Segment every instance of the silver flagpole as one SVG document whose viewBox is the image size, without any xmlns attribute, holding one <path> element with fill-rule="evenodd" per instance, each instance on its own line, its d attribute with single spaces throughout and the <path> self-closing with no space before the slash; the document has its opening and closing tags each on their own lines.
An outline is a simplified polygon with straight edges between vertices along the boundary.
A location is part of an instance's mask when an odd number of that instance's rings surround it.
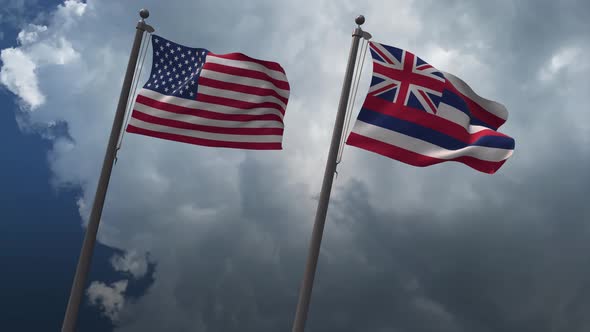
<svg viewBox="0 0 590 332">
<path fill-rule="evenodd" d="M 116 146 L 120 135 L 124 120 L 126 107 L 129 96 L 144 32 L 154 32 L 153 28 L 144 22 L 145 19 L 149 17 L 149 11 L 143 8 L 140 12 L 141 19 L 136 26 L 136 32 L 117 108 L 113 123 L 93 204 L 74 279 L 62 327 L 62 332 L 74 332 L 80 305 L 82 300 L 95 244 L 100 220 L 107 190 L 113 165 L 116 155 Z"/>
<path fill-rule="evenodd" d="M 314 278 L 318 260 L 321 243 L 334 176 L 337 164 L 337 156 L 343 129 L 350 91 L 360 38 L 367 35 L 360 27 L 365 21 L 364 16 L 360 15 L 355 20 L 357 26 L 352 35 L 352 43 L 337 113 L 322 185 L 308 254 L 307 261 L 298 301 L 292 332 L 303 332 L 309 307 Z"/>
</svg>

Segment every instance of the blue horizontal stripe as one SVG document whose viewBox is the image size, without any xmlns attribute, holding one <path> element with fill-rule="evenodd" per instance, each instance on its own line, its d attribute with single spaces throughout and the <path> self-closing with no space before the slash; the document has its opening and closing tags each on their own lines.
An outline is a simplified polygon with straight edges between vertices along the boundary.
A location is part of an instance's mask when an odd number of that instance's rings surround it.
<svg viewBox="0 0 590 332">
<path fill-rule="evenodd" d="M 442 96 L 440 103 L 444 103 L 466 114 L 470 119 L 470 124 L 473 125 L 484 126 L 491 129 L 495 129 L 493 127 L 477 118 L 471 113 L 467 104 L 462 97 L 449 90 L 445 89 Z"/>
<path fill-rule="evenodd" d="M 424 127 L 415 123 L 404 120 L 373 111 L 366 108 L 362 108 L 358 116 L 358 120 L 383 128 L 422 140 L 448 150 L 456 150 L 471 146 L 482 146 L 494 148 L 506 149 L 510 150 L 514 148 L 514 141 L 512 138 L 499 136 L 483 136 L 473 143 L 469 144 L 447 135 L 432 129 Z"/>
</svg>

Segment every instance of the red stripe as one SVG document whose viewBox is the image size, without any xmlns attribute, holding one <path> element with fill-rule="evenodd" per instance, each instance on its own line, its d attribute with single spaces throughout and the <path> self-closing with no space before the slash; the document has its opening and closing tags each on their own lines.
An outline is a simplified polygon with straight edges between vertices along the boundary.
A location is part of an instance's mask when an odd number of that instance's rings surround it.
<svg viewBox="0 0 590 332">
<path fill-rule="evenodd" d="M 401 71 L 397 69 L 387 67 L 381 64 L 374 62 L 373 67 L 374 73 L 378 73 L 387 77 L 401 82 L 400 85 L 407 85 L 411 84 L 421 86 L 436 91 L 443 91 L 444 87 L 444 82 L 425 75 L 413 73 L 412 74 L 411 69 L 407 70 Z M 409 61 L 406 61 L 405 64 L 409 63 Z"/>
<path fill-rule="evenodd" d="M 222 97 L 209 95 L 201 93 L 197 93 L 197 101 L 205 102 L 215 104 L 227 106 L 236 108 L 241 109 L 266 108 L 270 108 L 275 109 L 279 111 L 284 115 L 285 111 L 281 106 L 275 103 L 269 102 L 255 103 L 243 101 Z"/>
<path fill-rule="evenodd" d="M 384 54 L 380 49 L 375 46 L 377 44 L 373 42 L 370 42 L 370 45 L 372 49 L 382 57 L 384 61 L 390 64 L 393 64 L 389 58 L 389 57 Z"/>
<path fill-rule="evenodd" d="M 280 89 L 286 90 L 290 90 L 289 83 L 286 81 L 278 80 L 264 73 L 257 71 L 248 69 L 233 67 L 225 65 L 214 63 L 209 62 L 205 62 L 203 66 L 203 70 L 209 70 L 213 71 L 232 75 L 236 76 L 240 76 L 263 80 L 271 82 L 275 86 Z M 203 74 L 200 76 L 203 77 Z"/>
<path fill-rule="evenodd" d="M 496 129 L 500 127 L 505 121 L 505 120 L 489 112 L 482 107 L 474 101 L 460 92 L 449 80 L 445 80 L 447 81 L 446 88 L 457 94 L 459 96 L 466 102 L 470 112 L 474 115 L 473 116 L 492 127 Z"/>
<path fill-rule="evenodd" d="M 202 125 L 176 120 L 157 117 L 135 110 L 132 111 L 132 117 L 140 120 L 146 122 L 175 128 L 206 132 L 223 134 L 234 135 L 276 135 L 283 136 L 283 128 L 231 128 L 210 126 Z"/>
<path fill-rule="evenodd" d="M 439 132 L 454 138 L 468 144 L 475 143 L 481 136 L 495 136 L 508 137 L 508 136 L 493 130 L 487 129 L 481 131 L 473 134 L 469 133 L 464 127 L 446 119 L 433 114 L 411 108 L 404 105 L 394 104 L 378 97 L 367 96 L 363 105 L 364 108 L 389 116 L 414 123 L 419 125 Z"/>
<path fill-rule="evenodd" d="M 285 105 L 288 103 L 288 99 L 278 94 L 275 90 L 263 88 L 222 81 L 217 80 L 206 77 L 200 77 L 198 81 L 199 85 L 203 85 L 215 88 L 222 89 L 244 93 L 253 95 L 262 96 L 272 96 L 282 101 Z"/>
<path fill-rule="evenodd" d="M 418 90 L 419 92 L 422 96 L 424 100 L 428 105 L 433 112 L 436 112 L 436 107 L 432 102 L 427 94 L 427 93 L 422 90 Z"/>
<path fill-rule="evenodd" d="M 378 89 L 372 92 L 368 92 L 372 95 L 376 95 L 389 89 L 392 89 L 397 87 L 397 84 L 390 84 L 380 89 Z"/>
<path fill-rule="evenodd" d="M 253 58 L 241 53 L 218 54 L 210 53 L 206 55 L 221 58 L 242 61 L 248 61 L 256 63 L 261 65 L 271 70 L 277 71 L 285 75 L 284 69 L 278 63 L 269 61 L 261 60 Z"/>
<path fill-rule="evenodd" d="M 158 101 L 139 94 L 137 97 L 136 102 L 161 110 L 174 113 L 190 115 L 210 119 L 232 121 L 275 121 L 283 123 L 281 117 L 276 114 L 266 114 L 258 115 L 246 114 L 248 110 L 244 110 L 242 114 L 229 114 L 221 113 L 205 110 L 189 108 Z"/>
<path fill-rule="evenodd" d="M 282 150 L 282 143 L 279 142 L 275 143 L 263 143 L 241 142 L 232 142 L 211 140 L 191 137 L 181 135 L 158 132 L 136 127 L 132 125 L 128 125 L 126 131 L 130 133 L 134 133 L 168 140 L 181 142 L 198 145 L 213 147 L 220 147 L 241 149 L 262 150 Z"/>
<path fill-rule="evenodd" d="M 424 64 L 417 66 L 416 69 L 423 70 L 430 68 L 434 68 L 431 65 L 427 64 Z"/>
<path fill-rule="evenodd" d="M 453 161 L 462 163 L 484 173 L 493 174 L 503 165 L 506 160 L 498 162 L 493 162 L 481 160 L 470 156 L 463 156 L 451 159 L 440 159 L 427 156 L 403 149 L 399 147 L 387 144 L 383 142 L 366 137 L 352 132 L 349 136 L 346 143 L 350 145 L 382 155 L 405 163 L 411 165 L 421 167 L 429 166 L 447 161 Z"/>
</svg>

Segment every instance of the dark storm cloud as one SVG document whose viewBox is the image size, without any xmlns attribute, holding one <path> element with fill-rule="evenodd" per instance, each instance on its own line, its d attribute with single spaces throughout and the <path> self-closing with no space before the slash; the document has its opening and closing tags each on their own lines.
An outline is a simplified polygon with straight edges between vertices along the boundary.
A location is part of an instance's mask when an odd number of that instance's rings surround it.
<svg viewBox="0 0 590 332">
<path fill-rule="evenodd" d="M 360 180 L 349 180 L 336 192 L 331 203 L 308 323 L 308 331 L 451 331 L 455 332 L 530 331 L 586 332 L 590 323 L 584 314 L 590 307 L 590 263 L 585 252 L 590 242 L 590 211 L 585 202 L 590 181 L 587 170 L 590 156 L 578 132 L 569 130 L 572 122 L 565 117 L 555 117 L 553 111 L 561 102 L 550 91 L 555 84 L 569 87 L 569 94 L 575 96 L 586 83 L 577 81 L 580 75 L 556 75 L 547 87 L 538 81 L 538 72 L 563 46 L 583 45 L 589 24 L 583 19 L 589 5 L 571 2 L 559 5 L 547 1 L 512 4 L 485 2 L 476 4 L 464 2 L 420 4 L 425 13 L 425 29 L 441 46 L 464 50 L 493 68 L 495 84 L 512 111 L 509 123 L 517 139 L 517 152 L 500 173 L 494 176 L 475 176 L 460 165 L 446 168 L 452 176 L 432 180 L 435 174 L 443 174 L 440 168 L 423 172 L 432 183 L 424 186 L 423 209 L 397 210 L 371 202 L 370 188 Z M 298 194 L 296 188 L 278 185 L 289 175 L 247 159 L 240 167 L 240 209 L 223 217 L 204 240 L 176 251 L 178 261 L 188 262 L 179 273 L 173 291 L 184 313 L 170 313 L 160 327 L 142 325 L 145 321 L 123 326 L 125 331 L 156 330 L 166 327 L 181 331 L 197 328 L 214 331 L 274 331 L 290 329 L 305 258 L 309 233 L 298 233 L 300 246 L 284 245 L 294 237 L 288 230 L 292 225 L 311 218 L 316 206 L 307 202 L 301 207 L 312 211 L 299 212 L 298 203 L 311 199 Z M 458 195 L 435 201 L 461 182 L 467 178 L 476 196 L 470 200 Z M 269 257 L 267 261 L 251 258 L 253 245 L 249 241 L 267 242 L 260 246 Z M 388 173 L 386 169 L 369 169 L 364 172 L 400 176 L 403 172 Z M 436 210 L 444 204 L 452 206 L 451 213 L 440 214 Z M 192 312 L 196 319 L 185 321 L 170 320 L 171 317 L 191 317 Z M 404 195 L 404 187 L 394 190 L 395 195 Z M 532 85 L 524 94 L 520 88 L 526 84 Z M 458 12 L 462 13 L 457 20 L 447 20 Z M 483 42 L 488 47 L 478 48 L 477 42 Z M 134 307 L 137 315 L 147 312 Z"/>
<path fill-rule="evenodd" d="M 587 93 L 589 62 L 585 56 L 547 73 L 547 81 L 539 82 L 539 74 L 563 48 L 588 48 L 588 2 L 508 2 L 430 1 L 403 9 L 420 17 L 420 37 L 409 44 L 430 43 L 480 60 L 493 74 L 468 73 L 474 78 L 482 77 L 511 112 L 504 128 L 516 138 L 516 154 L 493 176 L 478 173 L 460 164 L 439 165 L 426 169 L 412 168 L 384 158 L 348 149 L 333 192 L 308 322 L 308 331 L 491 332 L 501 331 L 586 332 L 590 324 L 585 314 L 590 307 L 590 264 L 585 253 L 590 242 L 588 197 L 589 172 Z M 121 248 L 151 251 L 156 264 L 153 286 L 140 298 L 129 299 L 120 315 L 120 331 L 289 331 L 294 314 L 320 182 L 307 177 L 322 174 L 328 144 L 312 136 L 331 128 L 351 27 L 338 31 L 348 13 L 388 11 L 360 6 L 322 2 L 320 10 L 309 4 L 297 5 L 238 1 L 207 5 L 176 2 L 173 10 L 162 2 L 152 4 L 150 21 L 160 34 L 189 45 L 205 46 L 215 52 L 243 51 L 249 55 L 286 62 L 293 91 L 288 120 L 286 146 L 280 155 L 219 151 L 128 136 L 114 174 L 101 227 L 101 241 Z M 72 96 L 54 101 L 48 98 L 54 113 L 45 116 L 67 119 L 75 145 L 52 153 L 53 168 L 62 181 L 81 182 L 89 205 L 104 147 L 103 134 L 113 119 L 103 109 L 114 109 L 114 101 L 98 94 L 87 97 L 90 112 L 80 113 Z M 84 17 L 83 32 L 68 38 L 82 53 L 84 41 L 98 38 L 93 32 L 97 18 L 111 17 L 113 22 L 100 31 L 108 47 L 92 56 L 90 63 L 100 63 L 100 75 L 85 75 L 91 90 L 117 95 L 112 83 L 122 73 L 127 54 L 110 55 L 109 48 L 128 51 L 136 7 L 89 3 L 93 16 Z M 64 85 L 40 79 L 48 96 L 57 96 Z M 385 15 L 370 22 L 375 35 L 391 23 Z M 306 164 L 298 153 L 315 158 L 311 176 Z M 57 74 L 82 75 L 76 66 Z M 409 21 L 402 32 L 412 36 L 414 27 Z"/>
</svg>

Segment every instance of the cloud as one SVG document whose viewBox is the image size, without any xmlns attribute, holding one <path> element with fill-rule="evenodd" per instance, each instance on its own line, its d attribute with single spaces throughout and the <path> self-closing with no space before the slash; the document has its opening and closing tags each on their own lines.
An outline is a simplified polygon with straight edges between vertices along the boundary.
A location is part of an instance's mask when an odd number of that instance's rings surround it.
<svg viewBox="0 0 590 332">
<path fill-rule="evenodd" d="M 77 58 L 78 54 L 67 39 L 63 37 L 74 18 L 84 14 L 86 4 L 72 0 L 67 0 L 64 4 L 59 6 L 51 22 L 51 29 L 43 25 L 30 24 L 24 29 L 19 32 L 17 39 L 20 45 L 16 48 L 8 48 L 1 51 L 0 55 L 3 65 L 0 74 L 0 82 L 12 92 L 21 98 L 24 108 L 34 110 L 43 104 L 46 98 L 40 90 L 37 76 L 37 72 L 45 67 L 55 65 L 64 65 L 73 61 Z"/>
<path fill-rule="evenodd" d="M 25 53 L 21 49 L 10 48 L 2 50 L 0 57 L 3 63 L 2 69 L 0 72 L 0 81 L 12 92 L 19 96 L 27 105 L 33 109 L 37 108 L 45 102 L 45 96 L 39 90 L 37 77 L 35 73 L 37 66 L 33 60 Z"/>
<path fill-rule="evenodd" d="M 128 282 L 127 280 L 123 280 L 113 283 L 109 286 L 101 282 L 92 282 L 86 292 L 91 305 L 98 306 L 102 313 L 111 320 L 116 321 L 120 312 L 124 307 L 125 302 L 124 295 Z"/>
<path fill-rule="evenodd" d="M 574 47 L 570 47 L 562 49 L 555 53 L 543 68 L 539 72 L 539 76 L 540 80 L 545 81 L 551 80 L 558 73 L 562 70 L 567 68 L 573 64 L 577 57 L 579 57 L 581 54 L 580 50 Z"/>
<path fill-rule="evenodd" d="M 138 279 L 143 277 L 147 273 L 148 267 L 148 261 L 146 255 L 141 255 L 134 251 L 130 251 L 122 255 L 114 255 L 111 259 L 111 263 L 116 271 L 127 272 L 131 274 L 134 278 Z"/>
<path fill-rule="evenodd" d="M 495 176 L 487 176 L 453 163 L 425 168 L 415 168 L 348 146 L 334 186 L 308 324 L 310 331 L 553 331 L 585 331 L 590 324 L 584 313 L 590 304 L 589 271 L 582 251 L 590 236 L 586 225 L 590 212 L 583 201 L 587 195 L 588 136 L 588 60 L 566 50 L 587 50 L 587 3 L 573 1 L 558 5 L 550 1 L 476 3 L 463 1 L 372 3 L 326 1 L 294 3 L 274 1 L 222 2 L 205 6 L 188 1 L 175 1 L 173 6 L 152 0 L 144 4 L 152 11 L 149 21 L 163 37 L 216 52 L 240 51 L 255 57 L 281 62 L 292 85 L 282 152 L 211 149 L 126 134 L 113 172 L 98 240 L 127 252 L 111 259 L 114 268 L 138 278 L 146 274 L 146 252 L 156 265 L 153 284 L 144 296 L 122 306 L 126 281 L 111 286 L 93 282 L 94 300 L 110 297 L 121 331 L 201 330 L 222 331 L 287 331 L 292 321 L 347 56 L 354 17 L 361 12 L 368 18 L 364 26 L 377 41 L 407 48 L 443 70 L 464 78 L 480 95 L 503 102 L 511 114 L 503 130 L 516 138 L 517 151 Z M 49 158 L 55 186 L 80 186 L 83 193 L 78 202 L 82 223 L 87 220 L 133 35 L 138 7 L 115 1 L 66 2 L 53 12 L 47 24 L 26 26 L 20 36 L 20 45 L 1 54 L 22 54 L 3 64 L 2 72 L 12 70 L 4 85 L 37 111 L 28 113 L 27 122 L 43 128 L 52 123 L 67 123 L 68 139 L 56 134 Z M 366 58 L 358 96 L 366 93 L 371 68 Z M 578 71 L 568 70 L 568 62 L 575 58 Z M 542 81 L 544 71 L 551 75 L 551 81 Z M 14 71 L 27 70 L 22 80 Z"/>
</svg>

